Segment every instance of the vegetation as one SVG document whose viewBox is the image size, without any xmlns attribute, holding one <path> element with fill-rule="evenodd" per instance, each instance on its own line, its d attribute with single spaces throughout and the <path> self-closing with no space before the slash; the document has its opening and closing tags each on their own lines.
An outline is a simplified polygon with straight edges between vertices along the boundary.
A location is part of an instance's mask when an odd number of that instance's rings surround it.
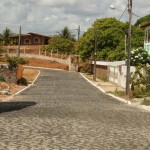
<svg viewBox="0 0 150 150">
<path fill-rule="evenodd" d="M 135 97 L 146 97 L 150 96 L 150 90 L 149 92 L 150 86 L 150 66 L 145 66 L 143 70 L 145 70 L 145 74 L 141 73 L 143 66 L 139 64 L 140 65 L 136 66 L 136 70 L 135 72 L 131 74 L 131 86 L 132 96 Z"/>
<path fill-rule="evenodd" d="M 16 56 L 11 57 L 7 55 L 6 54 L 4 60 L 5 58 L 5 60 L 8 64 L 9 69 L 12 70 L 13 68 L 17 68 L 18 66 L 18 64 L 26 64 L 29 62 L 25 59 L 16 57 Z"/>
<path fill-rule="evenodd" d="M 72 35 L 70 30 L 67 26 L 65 27 L 59 32 L 58 31 L 59 36 L 63 38 L 68 39 L 75 41 L 75 39 L 73 35 Z"/>
<path fill-rule="evenodd" d="M 133 49 L 131 52 L 131 64 L 132 66 L 136 66 L 140 65 L 144 66 L 148 64 L 150 64 L 150 56 L 149 56 L 147 51 L 144 50 L 144 48 L 136 48 L 138 49 Z"/>
<path fill-rule="evenodd" d="M 43 49 L 44 50 L 51 52 L 51 51 L 53 52 L 65 54 L 71 54 L 75 53 L 75 49 L 77 45 L 73 36 L 71 33 L 71 32 L 68 27 L 64 27 L 59 33 L 58 31 L 59 35 L 56 35 L 52 37 L 51 38 L 49 42 L 49 45 L 48 46 L 44 46 Z"/>
<path fill-rule="evenodd" d="M 27 86 L 28 84 L 28 83 L 26 79 L 26 78 L 23 77 L 17 81 L 17 84 L 22 85 L 23 85 Z"/>
<path fill-rule="evenodd" d="M 124 44 L 125 35 L 127 35 L 128 23 L 125 23 L 121 22 L 114 18 L 105 18 L 101 19 L 97 19 L 92 26 L 92 27 L 87 30 L 80 39 L 79 44 L 78 50 L 82 60 L 84 60 L 88 59 L 93 56 L 94 49 L 95 43 L 95 38 L 97 35 L 97 59 L 100 60 L 105 60 L 114 61 L 121 60 L 125 60 L 125 42 Z M 133 25 L 132 30 L 132 44 L 133 48 L 136 48 L 140 46 L 142 47 L 143 45 L 143 41 L 144 31 L 138 27 L 134 27 Z"/>
<path fill-rule="evenodd" d="M 135 24 L 135 26 L 138 26 L 150 21 L 150 13 L 149 15 L 145 15 L 147 16 L 141 17 L 140 20 L 139 18 Z"/>
<path fill-rule="evenodd" d="M 3 44 L 6 45 L 12 44 L 11 43 L 10 36 L 14 34 L 9 28 L 7 28 L 2 32 L 4 33 L 0 34 L 0 38 L 3 40 Z"/>
<path fill-rule="evenodd" d="M 69 54 L 73 53 L 74 48 L 74 44 L 73 41 L 66 38 L 63 38 L 59 36 L 56 36 L 52 37 L 50 41 L 48 46 L 43 47 L 44 50 L 56 52 L 67 54 Z"/>
<path fill-rule="evenodd" d="M 3 76 L 0 76 L 0 82 L 5 82 L 5 80 Z"/>
<path fill-rule="evenodd" d="M 147 101 L 144 97 L 144 99 L 141 103 L 141 105 L 144 105 L 149 106 L 150 105 L 150 101 Z"/>
</svg>

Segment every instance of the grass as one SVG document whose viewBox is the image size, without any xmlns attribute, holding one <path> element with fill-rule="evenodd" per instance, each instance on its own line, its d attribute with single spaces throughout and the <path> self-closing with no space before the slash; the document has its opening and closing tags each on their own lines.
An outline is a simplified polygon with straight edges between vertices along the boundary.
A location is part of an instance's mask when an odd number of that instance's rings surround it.
<svg viewBox="0 0 150 150">
<path fill-rule="evenodd" d="M 150 105 L 150 101 L 149 101 L 144 98 L 144 99 L 141 103 L 141 105 L 144 105 L 149 106 Z"/>
</svg>

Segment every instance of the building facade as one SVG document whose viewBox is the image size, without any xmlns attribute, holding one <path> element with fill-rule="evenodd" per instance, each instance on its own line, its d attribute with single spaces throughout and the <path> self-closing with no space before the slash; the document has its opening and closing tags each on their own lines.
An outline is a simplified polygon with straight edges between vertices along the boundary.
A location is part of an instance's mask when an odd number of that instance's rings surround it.
<svg viewBox="0 0 150 150">
<path fill-rule="evenodd" d="M 47 45 L 50 37 L 48 36 L 43 35 L 35 33 L 30 33 L 26 34 L 21 34 L 20 39 L 20 44 L 23 45 Z M 11 41 L 13 44 L 14 45 L 18 45 L 19 37 L 19 35 L 12 35 L 14 36 L 10 36 Z"/>
<path fill-rule="evenodd" d="M 145 23 L 145 24 L 140 26 L 141 28 L 145 30 L 144 43 L 144 48 L 147 52 L 148 50 L 149 55 L 150 53 L 150 22 L 149 22 Z"/>
</svg>

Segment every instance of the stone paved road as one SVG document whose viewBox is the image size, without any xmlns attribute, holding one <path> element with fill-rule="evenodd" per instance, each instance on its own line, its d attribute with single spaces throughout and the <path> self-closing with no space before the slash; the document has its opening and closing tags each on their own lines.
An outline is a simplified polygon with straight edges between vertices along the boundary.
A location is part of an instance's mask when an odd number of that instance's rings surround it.
<svg viewBox="0 0 150 150">
<path fill-rule="evenodd" d="M 41 70 L 41 74 L 39 78 L 32 87 L 13 98 L 13 101 L 6 103 L 0 103 L 0 150 L 146 150 L 150 149 L 150 113 L 124 104 L 102 93 L 97 89 L 91 85 L 77 73 L 61 71 L 47 70 Z"/>
</svg>

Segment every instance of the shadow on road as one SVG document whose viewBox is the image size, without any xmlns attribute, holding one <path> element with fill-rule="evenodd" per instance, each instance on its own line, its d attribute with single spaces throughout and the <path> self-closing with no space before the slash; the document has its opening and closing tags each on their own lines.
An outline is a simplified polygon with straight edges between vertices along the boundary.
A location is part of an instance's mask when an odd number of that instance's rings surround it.
<svg viewBox="0 0 150 150">
<path fill-rule="evenodd" d="M 0 113 L 13 111 L 20 110 L 24 108 L 25 108 L 36 105 L 36 103 L 34 102 L 29 102 L 23 101 L 25 102 L 0 102 Z"/>
</svg>

